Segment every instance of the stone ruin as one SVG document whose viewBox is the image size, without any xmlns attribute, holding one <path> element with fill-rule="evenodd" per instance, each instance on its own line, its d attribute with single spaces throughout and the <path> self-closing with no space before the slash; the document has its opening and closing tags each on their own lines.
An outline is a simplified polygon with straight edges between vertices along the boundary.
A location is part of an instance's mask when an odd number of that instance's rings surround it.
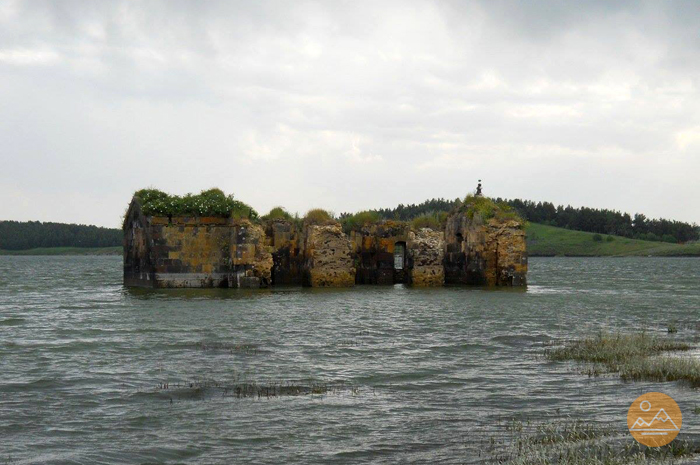
<svg viewBox="0 0 700 465">
<path fill-rule="evenodd" d="M 144 216 L 138 199 L 133 199 L 124 221 L 124 285 L 129 286 L 161 288 L 261 288 L 284 285 L 299 285 L 311 287 L 348 287 L 358 284 L 388 285 L 402 283 L 418 287 L 452 285 L 525 286 L 527 270 L 527 256 L 524 232 L 520 220 L 491 218 L 486 220 L 461 210 L 451 213 L 442 232 L 426 228 L 414 230 L 407 223 L 388 220 L 360 227 L 346 235 L 339 223 L 299 225 L 290 221 L 277 219 L 254 223 L 247 219 L 208 217 L 172 217 Z"/>
</svg>

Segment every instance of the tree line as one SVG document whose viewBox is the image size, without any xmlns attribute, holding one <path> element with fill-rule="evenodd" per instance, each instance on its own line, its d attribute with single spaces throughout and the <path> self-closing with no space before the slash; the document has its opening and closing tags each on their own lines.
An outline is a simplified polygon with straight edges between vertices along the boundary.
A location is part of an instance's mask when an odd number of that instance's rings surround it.
<svg viewBox="0 0 700 465">
<path fill-rule="evenodd" d="M 0 221 L 0 249 L 11 250 L 23 250 L 35 248 L 62 247 L 109 247 L 122 245 L 123 233 L 121 229 L 116 229 L 85 225 L 32 221 L 27 222 L 13 221 Z"/>
<path fill-rule="evenodd" d="M 585 207 L 575 208 L 571 206 L 556 206 L 550 202 L 539 202 L 517 199 L 495 199 L 508 204 L 529 221 L 570 229 L 603 234 L 616 235 L 630 238 L 646 240 L 683 243 L 698 240 L 700 236 L 700 229 L 697 224 L 665 219 L 649 219 L 645 215 L 638 213 L 633 216 L 629 214 L 614 210 L 589 208 Z"/>
<path fill-rule="evenodd" d="M 650 219 L 639 213 L 632 215 L 614 210 L 589 208 L 585 207 L 575 208 L 571 206 L 555 205 L 550 202 L 536 202 L 527 200 L 495 198 L 495 202 L 509 205 L 522 217 L 529 221 L 574 230 L 603 234 L 614 235 L 643 240 L 683 243 L 700 239 L 700 228 L 697 224 L 665 219 Z M 449 200 L 438 198 L 428 200 L 418 204 L 400 205 L 392 209 L 381 209 L 375 210 L 382 218 L 409 221 L 418 216 L 451 211 L 462 203 L 462 199 Z"/>
</svg>

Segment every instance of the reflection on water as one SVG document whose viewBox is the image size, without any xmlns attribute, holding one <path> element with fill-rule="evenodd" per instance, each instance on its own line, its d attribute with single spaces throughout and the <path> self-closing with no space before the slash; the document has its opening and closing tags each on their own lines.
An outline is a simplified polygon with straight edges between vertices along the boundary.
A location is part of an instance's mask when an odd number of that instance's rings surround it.
<svg viewBox="0 0 700 465">
<path fill-rule="evenodd" d="M 119 257 L 0 257 L 0 363 L 4 374 L 0 385 L 0 435 L 3 439 L 2 456 L 26 463 L 163 462 L 228 463 L 235 461 L 263 463 L 332 461 L 338 463 L 479 462 L 478 448 L 507 418 L 576 418 L 624 427 L 628 404 L 642 392 L 658 390 L 673 396 L 687 413 L 682 435 L 696 434 L 698 423 L 692 415 L 698 392 L 674 383 L 624 383 L 615 377 L 589 378 L 577 374 L 567 363 L 551 363 L 542 358 L 543 345 L 607 328 L 623 330 L 644 328 L 665 333 L 670 323 L 680 329 L 676 336 L 698 344 L 700 308 L 700 259 L 531 258 L 528 289 L 441 288 L 413 289 L 399 285 L 338 290 L 279 288 L 272 290 L 165 290 L 123 289 Z M 246 389 L 254 395 L 236 396 L 236 388 Z"/>
</svg>

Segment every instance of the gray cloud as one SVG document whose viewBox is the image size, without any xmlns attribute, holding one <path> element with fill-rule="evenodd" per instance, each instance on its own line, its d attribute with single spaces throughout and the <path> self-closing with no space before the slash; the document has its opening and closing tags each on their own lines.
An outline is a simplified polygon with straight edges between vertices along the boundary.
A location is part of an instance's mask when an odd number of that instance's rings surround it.
<svg viewBox="0 0 700 465">
<path fill-rule="evenodd" d="M 415 202 L 437 196 L 452 198 L 465 195 L 482 178 L 488 194 L 610 208 L 700 222 L 700 207 L 689 201 L 700 196 L 696 175 L 700 168 L 700 41 L 697 28 L 700 6 L 695 2 L 298 2 L 167 2 L 11 1 L 0 4 L 0 172 L 1 218 L 84 222 L 116 226 L 133 190 L 150 185 L 179 194 L 219 185 L 264 212 L 278 203 L 300 212 L 321 205 L 337 212 Z"/>
</svg>

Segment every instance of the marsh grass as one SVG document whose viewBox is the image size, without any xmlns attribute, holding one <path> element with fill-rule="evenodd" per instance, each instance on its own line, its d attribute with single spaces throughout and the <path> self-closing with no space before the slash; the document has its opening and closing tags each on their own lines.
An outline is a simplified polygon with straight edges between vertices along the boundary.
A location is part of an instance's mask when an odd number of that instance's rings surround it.
<svg viewBox="0 0 700 465">
<path fill-rule="evenodd" d="M 233 354 L 239 354 L 254 355 L 259 353 L 262 351 L 257 344 L 241 343 L 215 342 L 209 342 L 201 341 L 195 344 L 197 348 L 203 351 L 226 352 Z"/>
<path fill-rule="evenodd" d="M 490 438 L 480 447 L 489 463 L 541 465 L 601 465 L 674 464 L 697 458 L 700 448 L 699 443 L 686 440 L 676 440 L 666 446 L 659 448 L 649 448 L 638 443 L 625 431 L 618 430 L 611 426 L 588 423 L 578 420 L 565 419 L 534 423 L 511 420 L 505 427 L 506 435 Z"/>
<path fill-rule="evenodd" d="M 595 336 L 566 342 L 563 346 L 546 349 L 545 354 L 548 359 L 554 361 L 566 361 L 571 360 L 588 364 L 582 371 L 590 376 L 598 376 L 605 373 L 619 373 L 622 379 L 629 380 L 673 381 L 687 381 L 694 385 L 700 385 L 700 361 L 691 357 L 661 355 L 671 351 L 688 351 L 692 347 L 683 341 L 667 337 L 661 337 L 645 332 L 630 334 L 613 334 L 602 332 Z"/>
<path fill-rule="evenodd" d="M 663 356 L 659 357 L 635 358 L 621 362 L 617 368 L 622 379 L 636 381 L 640 380 L 663 381 L 685 381 L 695 386 L 700 386 L 700 361 L 691 357 L 684 357 Z"/>
<path fill-rule="evenodd" d="M 176 397 L 191 398 L 216 397 L 231 398 L 273 398 L 287 396 L 326 395 L 331 394 L 349 393 L 353 395 L 359 394 L 359 387 L 342 382 L 304 381 L 248 381 L 244 380 L 222 381 L 206 378 L 202 378 L 184 382 L 161 382 L 156 385 L 156 390 L 162 394 L 173 393 Z"/>
</svg>

